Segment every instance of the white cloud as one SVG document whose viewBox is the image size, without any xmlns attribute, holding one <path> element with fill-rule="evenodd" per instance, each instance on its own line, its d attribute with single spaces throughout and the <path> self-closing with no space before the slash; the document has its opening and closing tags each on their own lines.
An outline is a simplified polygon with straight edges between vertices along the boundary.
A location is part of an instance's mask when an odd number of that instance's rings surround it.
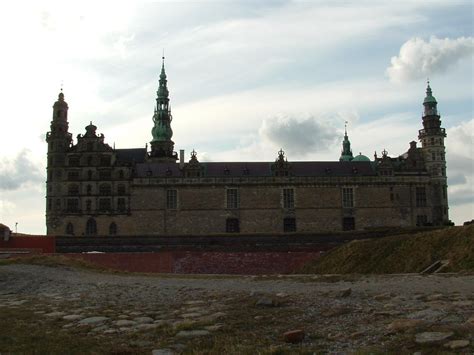
<svg viewBox="0 0 474 355">
<path fill-rule="evenodd" d="M 14 190 L 18 189 L 26 184 L 32 184 L 34 185 L 45 181 L 45 179 L 43 171 L 40 165 L 30 159 L 28 150 L 24 149 L 13 159 L 4 158 L 0 163 L 0 190 Z"/>
<path fill-rule="evenodd" d="M 442 39 L 432 36 L 428 42 L 420 38 L 415 37 L 409 40 L 402 45 L 398 56 L 392 57 L 391 62 L 391 66 L 387 69 L 387 73 L 391 80 L 395 82 L 401 82 L 421 79 L 425 79 L 436 74 L 445 72 L 448 69 L 464 58 L 472 57 L 474 50 L 474 37 L 462 37 L 454 39 L 447 38 Z"/>
</svg>

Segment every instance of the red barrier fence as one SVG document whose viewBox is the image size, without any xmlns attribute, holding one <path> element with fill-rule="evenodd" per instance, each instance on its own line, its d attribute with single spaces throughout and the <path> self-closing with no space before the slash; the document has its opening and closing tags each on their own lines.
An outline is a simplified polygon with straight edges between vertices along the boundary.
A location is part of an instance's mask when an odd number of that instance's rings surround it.
<svg viewBox="0 0 474 355">
<path fill-rule="evenodd" d="M 194 251 L 164 251 L 152 253 L 74 253 L 61 255 L 72 258 L 84 260 L 100 266 L 122 271 L 137 272 L 160 273 L 195 274 L 286 274 L 295 272 L 306 263 L 319 257 L 320 251 L 298 252 L 225 252 L 212 251 L 208 252 Z"/>
<path fill-rule="evenodd" d="M 55 238 L 50 236 L 17 236 L 15 235 L 10 237 L 8 241 L 3 240 L 5 239 L 0 239 L 0 249 L 25 249 L 36 250 L 43 253 L 55 253 Z"/>
</svg>

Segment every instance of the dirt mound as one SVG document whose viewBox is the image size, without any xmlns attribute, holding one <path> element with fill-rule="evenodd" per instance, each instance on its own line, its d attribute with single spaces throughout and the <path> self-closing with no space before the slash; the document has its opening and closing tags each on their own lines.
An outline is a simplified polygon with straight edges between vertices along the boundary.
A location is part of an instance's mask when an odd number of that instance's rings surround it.
<svg viewBox="0 0 474 355">
<path fill-rule="evenodd" d="M 378 239 L 354 241 L 341 246 L 332 250 L 317 260 L 305 266 L 301 272 L 305 273 L 331 274 L 360 273 L 404 273 L 419 272 L 438 260 L 450 260 L 449 266 L 443 272 L 474 271 L 474 225 L 459 227 L 451 227 L 438 230 L 422 232 L 416 234 L 391 236 Z"/>
</svg>

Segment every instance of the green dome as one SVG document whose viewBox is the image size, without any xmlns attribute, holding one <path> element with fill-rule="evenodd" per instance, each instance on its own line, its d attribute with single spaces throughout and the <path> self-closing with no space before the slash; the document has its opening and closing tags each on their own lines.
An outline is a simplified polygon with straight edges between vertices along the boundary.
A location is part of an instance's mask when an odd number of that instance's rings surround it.
<svg viewBox="0 0 474 355">
<path fill-rule="evenodd" d="M 431 96 L 426 96 L 423 102 L 424 104 L 429 103 L 437 103 L 436 99 L 434 98 L 436 97 L 429 95 Z"/>
<path fill-rule="evenodd" d="M 360 152 L 360 154 L 355 157 L 354 157 L 352 161 L 359 162 L 370 162 L 370 160 L 367 156 L 363 155 Z"/>
</svg>

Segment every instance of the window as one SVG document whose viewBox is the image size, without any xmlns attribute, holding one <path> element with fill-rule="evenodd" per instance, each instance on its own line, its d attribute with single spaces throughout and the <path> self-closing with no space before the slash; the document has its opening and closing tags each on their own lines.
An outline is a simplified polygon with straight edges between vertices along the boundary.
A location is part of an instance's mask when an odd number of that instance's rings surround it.
<svg viewBox="0 0 474 355">
<path fill-rule="evenodd" d="M 77 199 L 67 199 L 67 212 L 78 212 L 79 210 L 79 200 Z"/>
<path fill-rule="evenodd" d="M 350 208 L 354 207 L 353 188 L 342 188 L 342 202 L 343 208 Z"/>
<path fill-rule="evenodd" d="M 355 229 L 355 221 L 354 217 L 344 217 L 343 220 L 343 229 L 344 231 L 353 230 Z"/>
<path fill-rule="evenodd" d="M 96 235 L 97 233 L 97 226 L 96 222 L 93 218 L 89 218 L 86 224 L 86 235 Z"/>
<path fill-rule="evenodd" d="M 107 184 L 101 184 L 99 187 L 99 194 L 102 195 L 111 195 L 111 185 Z"/>
<path fill-rule="evenodd" d="M 226 190 L 226 194 L 227 208 L 230 209 L 235 209 L 239 208 L 239 193 L 238 189 L 234 188 L 230 188 Z"/>
<path fill-rule="evenodd" d="M 226 232 L 229 233 L 239 233 L 240 231 L 239 220 L 236 218 L 228 218 L 226 221 Z"/>
<path fill-rule="evenodd" d="M 119 178 L 122 179 L 124 178 L 124 174 L 123 170 L 120 170 L 119 173 Z"/>
<path fill-rule="evenodd" d="M 426 191 L 425 187 L 416 187 L 416 207 L 426 207 L 427 202 L 426 199 Z"/>
<path fill-rule="evenodd" d="M 86 191 L 88 196 L 89 195 L 92 193 L 92 186 L 91 185 L 87 185 Z"/>
<path fill-rule="evenodd" d="M 92 156 L 88 156 L 87 159 L 87 164 L 88 166 L 92 166 L 93 164 L 93 158 Z"/>
<path fill-rule="evenodd" d="M 288 218 L 284 218 L 283 224 L 283 228 L 284 232 L 296 232 L 296 219 L 293 217 L 286 217 Z"/>
<path fill-rule="evenodd" d="M 69 222 L 67 225 L 66 230 L 66 234 L 69 235 L 74 235 L 74 229 L 73 224 Z"/>
<path fill-rule="evenodd" d="M 101 212 L 110 211 L 111 209 L 111 200 L 108 198 L 103 198 L 99 199 L 99 209 Z"/>
<path fill-rule="evenodd" d="M 91 211 L 91 206 L 92 202 L 91 200 L 87 200 L 86 203 L 86 211 L 89 212 Z"/>
<path fill-rule="evenodd" d="M 79 172 L 77 171 L 72 171 L 68 172 L 68 180 L 79 180 Z"/>
<path fill-rule="evenodd" d="M 100 159 L 100 165 L 105 166 L 109 166 L 111 162 L 111 158 L 108 156 L 101 156 Z"/>
<path fill-rule="evenodd" d="M 71 185 L 69 185 L 68 190 L 68 194 L 71 195 L 78 195 L 79 193 L 79 186 L 75 184 Z"/>
<path fill-rule="evenodd" d="M 118 195 L 124 195 L 126 194 L 126 190 L 125 185 L 121 184 L 119 184 L 117 188 Z"/>
<path fill-rule="evenodd" d="M 166 203 L 167 210 L 168 209 L 177 209 L 177 190 L 171 189 L 172 190 L 167 190 Z"/>
<path fill-rule="evenodd" d="M 432 159 L 433 161 L 436 160 L 436 156 L 435 152 L 432 152 Z"/>
<path fill-rule="evenodd" d="M 112 222 L 109 227 L 109 234 L 112 235 L 116 235 L 117 233 L 117 226 L 115 222 Z"/>
<path fill-rule="evenodd" d="M 423 226 L 427 225 L 428 221 L 427 216 L 425 215 L 417 215 L 416 218 L 416 225 L 419 226 Z"/>
<path fill-rule="evenodd" d="M 90 170 L 88 170 L 87 175 L 88 180 L 92 180 L 93 174 L 94 173 Z"/>
<path fill-rule="evenodd" d="M 118 198 L 117 203 L 117 210 L 120 212 L 122 212 L 126 211 L 126 202 L 125 198 Z"/>
<path fill-rule="evenodd" d="M 290 188 L 285 188 L 287 189 L 283 189 L 283 207 L 286 209 L 293 209 L 294 207 L 294 189 Z"/>
<path fill-rule="evenodd" d="M 69 156 L 68 165 L 71 166 L 79 166 L 79 157 L 77 156 L 71 156 L 70 158 Z"/>
<path fill-rule="evenodd" d="M 108 170 L 104 170 L 99 172 L 99 176 L 101 180 L 107 180 L 111 178 L 111 172 Z"/>
<path fill-rule="evenodd" d="M 55 205 L 56 210 L 60 210 L 61 208 L 61 201 L 60 199 L 56 199 L 56 207 Z"/>
</svg>

